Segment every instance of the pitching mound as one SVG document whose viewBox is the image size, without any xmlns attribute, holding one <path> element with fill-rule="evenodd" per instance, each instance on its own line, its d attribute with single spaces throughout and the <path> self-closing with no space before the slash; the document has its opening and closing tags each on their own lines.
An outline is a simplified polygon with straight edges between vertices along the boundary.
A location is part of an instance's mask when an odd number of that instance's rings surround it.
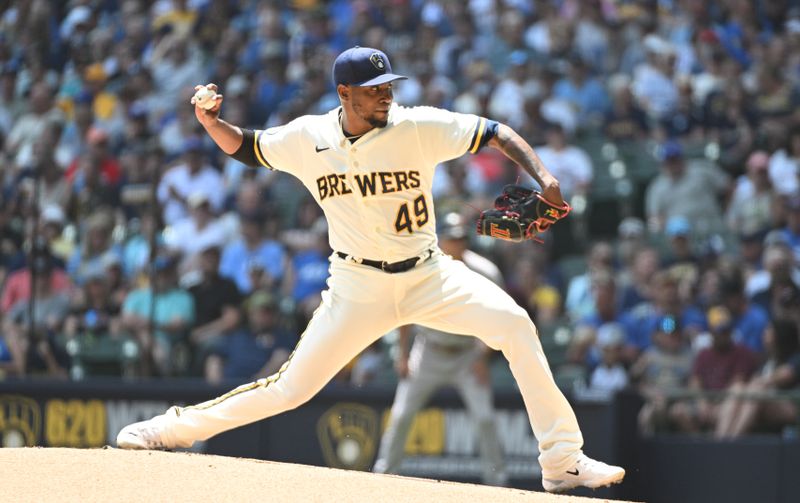
<svg viewBox="0 0 800 503">
<path fill-rule="evenodd" d="M 220 502 L 380 502 L 410 502 L 429 501 L 462 503 L 471 501 L 556 503 L 595 502 L 603 500 L 552 495 L 525 491 L 350 471 L 211 455 L 146 451 L 125 451 L 111 448 L 87 450 L 52 448 L 0 448 L 0 485 L 6 501 L 67 502 L 140 502 L 163 501 Z"/>
</svg>

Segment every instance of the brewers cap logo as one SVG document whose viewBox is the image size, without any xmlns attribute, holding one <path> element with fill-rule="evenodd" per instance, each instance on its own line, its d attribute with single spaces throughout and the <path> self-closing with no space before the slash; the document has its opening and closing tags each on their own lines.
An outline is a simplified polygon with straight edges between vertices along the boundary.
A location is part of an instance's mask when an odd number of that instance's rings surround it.
<svg viewBox="0 0 800 503">
<path fill-rule="evenodd" d="M 378 434 L 378 415 L 372 408 L 353 403 L 338 403 L 328 410 L 318 419 L 317 432 L 324 459 L 329 467 L 358 470 L 369 470 L 374 457 Z"/>
<path fill-rule="evenodd" d="M 385 70 L 385 66 L 386 66 L 382 55 L 381 54 L 376 52 L 372 54 L 369 58 L 371 62 L 377 69 L 381 70 Z"/>
<path fill-rule="evenodd" d="M 25 397 L 14 395 L 0 395 L 0 447 L 20 447 L 37 445 L 42 421 L 40 408 L 37 402 Z"/>
</svg>

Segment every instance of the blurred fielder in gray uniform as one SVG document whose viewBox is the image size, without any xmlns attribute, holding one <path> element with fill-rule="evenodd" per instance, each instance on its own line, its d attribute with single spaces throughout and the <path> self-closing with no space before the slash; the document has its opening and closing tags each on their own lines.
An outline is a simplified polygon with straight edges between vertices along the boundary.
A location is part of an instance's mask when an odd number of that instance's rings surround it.
<svg viewBox="0 0 800 503">
<path fill-rule="evenodd" d="M 399 350 L 395 365 L 400 378 L 386 431 L 383 436 L 374 469 L 378 473 L 399 473 L 407 437 L 414 417 L 423 408 L 435 391 L 444 386 L 451 385 L 457 389 L 477 428 L 480 452 L 484 463 L 483 482 L 488 485 L 507 486 L 508 479 L 503 460 L 503 455 L 493 418 L 494 412 L 487 358 L 491 350 L 477 338 L 449 333 L 414 325 L 400 327 Z M 445 217 L 443 227 L 439 234 L 439 243 L 442 250 L 454 258 L 462 261 L 470 268 L 502 286 L 503 282 L 501 272 L 491 261 L 467 249 L 468 230 L 458 214 L 452 213 Z M 409 345 L 412 334 L 416 336 L 409 352 Z"/>
</svg>

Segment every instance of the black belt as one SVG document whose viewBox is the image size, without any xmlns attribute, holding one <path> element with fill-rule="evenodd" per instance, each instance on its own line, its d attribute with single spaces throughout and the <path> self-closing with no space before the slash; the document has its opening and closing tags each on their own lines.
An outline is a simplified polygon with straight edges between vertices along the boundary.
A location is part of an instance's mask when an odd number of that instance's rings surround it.
<svg viewBox="0 0 800 503">
<path fill-rule="evenodd" d="M 355 262 L 375 268 L 387 273 L 398 273 L 405 272 L 411 269 L 421 262 L 430 257 L 433 253 L 434 249 L 428 249 L 420 256 L 414 257 L 397 262 L 389 263 L 385 261 L 381 261 L 354 257 L 338 251 L 334 252 L 341 258 L 347 260 L 351 260 Z"/>
</svg>

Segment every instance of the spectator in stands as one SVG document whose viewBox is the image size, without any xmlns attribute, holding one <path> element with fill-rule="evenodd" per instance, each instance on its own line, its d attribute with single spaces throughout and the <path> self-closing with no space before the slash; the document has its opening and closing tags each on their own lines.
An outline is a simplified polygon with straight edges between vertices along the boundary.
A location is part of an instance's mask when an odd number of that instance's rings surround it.
<svg viewBox="0 0 800 503">
<path fill-rule="evenodd" d="M 800 265 L 800 192 L 787 200 L 787 225 L 782 231 L 788 243 L 792 250 L 794 257 L 794 262 Z"/>
<path fill-rule="evenodd" d="M 568 286 L 565 303 L 565 311 L 571 320 L 578 320 L 596 313 L 596 308 L 592 292 L 592 276 L 598 272 L 612 270 L 614 263 L 614 251 L 609 243 L 601 241 L 592 245 L 586 261 L 587 269 L 585 273 L 576 276 L 571 279 Z"/>
<path fill-rule="evenodd" d="M 574 32 L 573 27 L 568 19 L 562 17 L 556 4 L 544 3 L 537 5 L 537 11 L 541 8 L 541 14 L 538 21 L 528 28 L 525 34 L 526 44 L 530 47 L 541 57 L 556 60 L 563 57 L 567 57 L 570 50 Z"/>
<path fill-rule="evenodd" d="M 110 294 L 111 300 L 118 305 L 122 305 L 131 288 L 127 278 L 124 272 L 122 262 L 117 255 L 109 255 L 103 262 L 105 274 Z"/>
<path fill-rule="evenodd" d="M 781 195 L 790 197 L 797 194 L 800 189 L 800 125 L 796 125 L 788 131 L 788 139 L 785 145 L 782 145 L 773 152 L 769 160 L 769 174 L 774 190 Z"/>
<path fill-rule="evenodd" d="M 742 78 L 741 71 L 737 69 L 732 72 L 728 72 L 728 78 L 725 86 L 721 90 L 711 92 L 707 97 L 703 107 L 703 126 L 706 132 L 705 140 L 718 142 L 721 148 L 719 163 L 724 166 L 739 167 L 755 147 L 755 128 L 757 124 L 756 117 L 752 105 L 751 94 L 746 90 L 741 82 Z"/>
<path fill-rule="evenodd" d="M 140 152 L 144 151 L 152 140 L 153 134 L 149 125 L 149 111 L 146 104 L 143 100 L 138 100 L 131 103 L 127 110 L 125 126 L 121 143 L 129 151 L 136 151 Z"/>
<path fill-rule="evenodd" d="M 69 311 L 69 291 L 53 289 L 54 284 L 52 256 L 42 252 L 33 257 L 29 269 L 34 276 L 33 287 L 36 293 L 35 301 L 28 297 L 13 304 L 10 310 L 4 310 L 3 329 L 6 344 L 11 355 L 12 363 L 8 369 L 13 374 L 21 376 L 43 374 L 55 377 L 66 377 L 69 364 L 69 357 L 57 341 L 65 318 Z M 32 318 L 29 316 L 32 302 Z"/>
<path fill-rule="evenodd" d="M 589 380 L 589 390 L 611 394 L 628 386 L 628 374 L 622 362 L 622 350 L 625 336 L 623 327 L 618 324 L 603 324 L 597 331 L 597 346 L 601 352 L 600 364 L 594 369 Z"/>
<path fill-rule="evenodd" d="M 54 205 L 50 205 L 41 208 L 41 212 L 39 216 L 39 225 L 40 223 L 39 237 L 42 241 L 50 250 L 59 267 L 63 267 L 65 263 L 65 259 L 70 256 L 73 250 L 74 244 L 70 239 L 65 239 L 63 235 L 64 228 L 67 222 L 65 214 L 61 206 Z"/>
<path fill-rule="evenodd" d="M 86 144 L 87 134 L 93 123 L 94 119 L 94 114 L 92 108 L 93 97 L 89 91 L 83 91 L 76 94 L 72 100 L 72 115 L 64 126 L 64 130 L 54 151 L 55 158 L 61 166 L 67 166 L 81 155 L 86 150 Z"/>
<path fill-rule="evenodd" d="M 31 294 L 32 270 L 31 261 L 39 257 L 46 257 L 46 262 L 40 262 L 39 266 L 47 272 L 46 276 L 48 280 L 47 291 L 53 294 L 68 293 L 72 288 L 72 283 L 66 272 L 57 266 L 57 262 L 53 259 L 49 249 L 37 246 L 23 268 L 15 271 L 8 276 L 3 286 L 0 302 L 0 313 L 8 313 L 15 305 L 29 301 Z"/>
<path fill-rule="evenodd" d="M 565 200 L 572 200 L 573 196 L 586 194 L 593 177 L 593 168 L 591 160 L 586 152 L 579 147 L 570 144 L 562 126 L 554 123 L 549 125 L 547 131 L 547 143 L 543 146 L 536 147 L 536 151 L 541 160 L 560 182 Z M 533 183 L 529 175 L 525 174 L 522 178 L 528 182 Z"/>
<path fill-rule="evenodd" d="M 287 359 L 293 344 L 293 338 L 281 327 L 278 300 L 273 294 L 266 291 L 256 291 L 245 301 L 246 325 L 216 343 L 205 363 L 205 377 L 208 382 L 216 384 L 228 379 L 245 380 L 254 380 L 274 374 Z"/>
<path fill-rule="evenodd" d="M 323 219 L 318 219 L 310 231 L 310 247 L 296 250 L 291 260 L 284 276 L 283 289 L 286 295 L 292 298 L 296 306 L 296 310 L 299 317 L 298 325 L 305 326 L 316 308 L 321 301 L 321 293 L 326 287 L 326 281 L 329 275 L 328 270 L 329 265 L 328 258 L 330 251 L 327 236 L 327 225 Z"/>
<path fill-rule="evenodd" d="M 669 247 L 668 254 L 663 261 L 663 267 L 667 268 L 682 267 L 691 267 L 696 269 L 699 265 L 699 259 L 695 254 L 692 248 L 692 242 L 691 237 L 692 227 L 691 223 L 686 217 L 677 215 L 669 218 L 666 223 L 664 231 L 669 240 Z"/>
<path fill-rule="evenodd" d="M 763 344 L 764 332 L 769 322 L 769 315 L 762 307 L 747 300 L 744 291 L 744 284 L 742 274 L 738 268 L 723 275 L 719 288 L 721 302 L 731 314 L 734 327 L 733 337 L 734 342 L 744 345 L 755 353 L 761 355 L 764 350 Z"/>
<path fill-rule="evenodd" d="M 640 305 L 624 314 L 624 322 L 626 326 L 627 336 L 625 352 L 626 361 L 632 362 L 645 350 L 652 345 L 652 336 L 658 330 L 659 324 L 665 316 L 670 316 L 676 319 L 680 326 L 683 334 L 690 342 L 706 328 L 706 319 L 702 312 L 692 305 L 686 305 L 682 303 L 679 294 L 679 284 L 677 278 L 666 271 L 660 271 L 652 278 L 653 302 Z"/>
<path fill-rule="evenodd" d="M 95 62 L 88 65 L 83 72 L 83 87 L 92 97 L 92 107 L 95 124 L 101 127 L 112 135 L 116 137 L 120 134 L 123 123 L 124 112 L 120 102 L 119 93 L 108 90 L 108 84 L 110 76 L 103 63 Z M 99 52 L 103 51 L 102 42 L 93 42 L 95 53 L 94 57 L 98 59 L 104 58 Z M 110 35 L 103 33 L 99 28 L 93 32 L 94 38 L 110 40 Z"/>
<path fill-rule="evenodd" d="M 728 176 L 718 168 L 686 163 L 683 153 L 683 148 L 678 142 L 671 140 L 662 145 L 660 154 L 661 164 L 661 173 L 649 184 L 646 194 L 645 207 L 648 221 L 653 232 L 662 232 L 669 218 L 673 216 L 684 216 L 692 223 L 694 234 L 705 236 L 720 228 L 721 220 L 721 210 L 717 198 L 728 188 Z"/>
<path fill-rule="evenodd" d="M 754 97 L 754 110 L 758 118 L 765 122 L 772 122 L 783 127 L 793 125 L 794 116 L 800 104 L 800 92 L 785 78 L 782 66 L 764 64 L 757 70 L 758 92 Z"/>
<path fill-rule="evenodd" d="M 455 80 L 460 77 L 466 63 L 470 61 L 479 50 L 476 46 L 478 38 L 474 36 L 474 24 L 472 18 L 466 13 L 460 13 L 450 20 L 452 31 L 450 35 L 441 39 L 434 49 L 431 59 L 437 72 Z"/>
<path fill-rule="evenodd" d="M 673 216 L 666 222 L 665 233 L 668 238 L 669 249 L 662 265 L 664 269 L 669 271 L 676 279 L 679 285 L 679 295 L 683 303 L 689 303 L 693 301 L 693 294 L 699 281 L 702 267 L 701 259 L 692 248 L 691 231 L 691 224 L 684 216 Z"/>
<path fill-rule="evenodd" d="M 558 320 L 562 311 L 562 298 L 557 288 L 547 282 L 540 265 L 537 261 L 529 259 L 522 259 L 513 264 L 514 273 L 509 275 L 510 279 L 506 287 L 507 290 L 514 300 L 528 312 L 532 319 L 536 319 L 539 324 L 552 324 Z"/>
<path fill-rule="evenodd" d="M 678 90 L 673 79 L 675 55 L 674 48 L 671 43 L 656 35 L 650 34 L 642 40 L 636 40 L 636 44 L 640 44 L 645 48 L 646 61 L 635 68 L 633 72 L 633 80 L 631 88 L 638 103 L 653 121 L 661 122 L 669 119 L 674 112 L 678 104 Z"/>
<path fill-rule="evenodd" d="M 735 233 L 755 233 L 769 228 L 771 223 L 771 213 L 774 194 L 768 172 L 769 162 L 769 156 L 766 152 L 758 150 L 752 153 L 749 157 L 746 164 L 746 174 L 739 177 L 728 207 L 726 218 L 726 222 L 730 230 Z"/>
<path fill-rule="evenodd" d="M 54 106 L 53 89 L 48 82 L 41 81 L 33 84 L 30 90 L 29 100 L 30 108 L 27 113 L 18 118 L 6 139 L 4 149 L 17 166 L 25 166 L 30 164 L 33 154 L 33 145 L 46 128 L 51 127 L 52 123 L 63 123 L 63 114 L 61 110 Z"/>
<path fill-rule="evenodd" d="M 603 130 L 611 139 L 620 142 L 633 142 L 641 139 L 647 134 L 649 127 L 646 115 L 636 102 L 630 90 L 630 78 L 625 75 L 616 75 L 609 82 L 611 97 L 611 104 L 605 115 Z"/>
<path fill-rule="evenodd" d="M 34 157 L 35 161 L 33 166 L 40 177 L 39 196 L 38 200 L 40 207 L 56 206 L 62 209 L 67 207 L 70 196 L 70 188 L 63 171 L 53 158 L 52 143 L 58 135 L 51 129 L 47 129 L 33 145 Z"/>
<path fill-rule="evenodd" d="M 11 60 L 6 60 L 0 67 L 0 98 L 9 105 L 0 112 L 0 145 L 5 145 L 5 140 L 14 125 L 15 122 L 23 110 L 25 105 L 24 101 L 19 99 L 15 96 L 17 72 L 19 65 L 17 61 Z"/>
<path fill-rule="evenodd" d="M 619 307 L 616 284 L 612 271 L 605 269 L 601 269 L 594 272 L 591 277 L 591 292 L 594 311 L 584 316 L 575 322 L 574 334 L 567 353 L 568 359 L 573 363 L 586 366 L 591 372 L 601 361 L 602 351 L 599 341 L 599 330 L 606 325 L 620 326 L 623 321 L 622 312 Z"/>
<path fill-rule="evenodd" d="M 64 323 L 64 334 L 68 339 L 90 335 L 100 337 L 119 337 L 121 333 L 121 302 L 113 296 L 106 268 L 100 264 L 96 264 L 85 271 L 83 286 L 71 300 L 70 312 Z"/>
<path fill-rule="evenodd" d="M 602 73 L 608 69 L 612 64 L 610 60 L 611 54 L 610 48 L 612 37 L 612 24 L 607 22 L 611 19 L 612 11 L 608 10 L 608 4 L 601 1 L 591 1 L 581 3 L 577 10 L 577 18 L 573 20 L 575 25 L 573 43 L 574 48 L 580 60 L 586 63 L 591 70 Z"/>
<path fill-rule="evenodd" d="M 764 271 L 758 278 L 752 277 L 748 288 L 752 302 L 760 306 L 768 312 L 771 319 L 780 318 L 797 318 L 800 314 L 800 275 L 794 265 L 792 252 L 784 238 L 781 234 L 773 234 L 774 230 L 765 237 L 766 247 L 764 253 Z"/>
<path fill-rule="evenodd" d="M 64 175 L 73 187 L 73 192 L 78 190 L 87 183 L 86 178 L 97 176 L 101 179 L 103 186 L 115 186 L 119 184 L 122 178 L 122 170 L 116 157 L 112 154 L 108 131 L 92 125 L 86 132 L 86 151 L 79 154 L 67 167 Z"/>
<path fill-rule="evenodd" d="M 173 103 L 185 101 L 185 96 L 190 96 L 191 90 L 195 82 L 206 82 L 207 66 L 203 65 L 200 52 L 191 38 L 179 32 L 171 32 L 162 38 L 149 53 L 150 58 L 149 65 L 152 70 L 155 85 L 164 96 L 164 101 L 168 100 Z"/>
<path fill-rule="evenodd" d="M 23 267 L 25 262 L 25 255 L 23 250 L 24 236 L 24 228 L 19 223 L 20 219 L 17 214 L 17 200 L 6 200 L 0 191 L 0 286 L 0 313 L 7 308 L 4 302 L 6 289 L 5 284 L 8 275 Z"/>
<path fill-rule="evenodd" d="M 86 220 L 80 248 L 74 251 L 67 264 L 67 270 L 74 281 L 79 285 L 84 284 L 86 271 L 103 266 L 114 257 L 118 259 L 121 251 L 111 238 L 114 224 L 111 213 L 101 209 L 93 214 Z"/>
<path fill-rule="evenodd" d="M 709 326 L 713 339 L 712 345 L 699 353 L 695 359 L 688 387 L 696 392 L 713 391 L 723 391 L 740 387 L 750 379 L 757 368 L 757 359 L 754 353 L 744 346 L 733 341 L 734 322 L 731 313 L 723 306 L 714 306 L 708 312 Z M 702 431 L 714 431 L 718 425 L 721 400 L 701 395 L 695 399 L 679 401 L 672 404 L 669 409 L 670 418 L 680 431 L 694 433 Z"/>
<path fill-rule="evenodd" d="M 525 122 L 524 104 L 525 88 L 531 84 L 527 84 L 529 59 L 526 51 L 518 50 L 512 52 L 506 56 L 509 62 L 507 77 L 500 80 L 493 90 L 489 102 L 489 114 L 514 128 L 520 128 Z"/>
<path fill-rule="evenodd" d="M 676 77 L 676 85 L 678 92 L 678 101 L 674 109 L 668 118 L 662 120 L 661 125 L 664 135 L 675 138 L 685 138 L 691 141 L 702 136 L 703 132 L 701 128 L 702 120 L 700 107 L 696 106 L 693 100 L 692 81 L 685 77 Z"/>
<path fill-rule="evenodd" d="M 221 211 L 224 196 L 223 181 L 218 172 L 207 163 L 203 152 L 202 141 L 197 137 L 192 137 L 185 140 L 183 147 L 183 162 L 169 169 L 163 176 L 158 187 L 158 200 L 164 207 L 163 220 L 168 225 L 173 225 L 183 218 L 187 217 L 189 212 L 188 197 L 195 194 L 204 194 L 215 212 Z"/>
<path fill-rule="evenodd" d="M 668 393 L 686 389 L 692 369 L 693 355 L 688 339 L 684 334 L 679 321 L 676 317 L 668 315 L 658 319 L 653 337 L 653 344 L 644 351 L 630 368 L 630 378 L 636 384 L 646 401 L 638 416 L 640 433 L 649 434 L 665 429 L 668 423 Z"/>
<path fill-rule="evenodd" d="M 187 204 L 190 210 L 190 215 L 177 221 L 165 233 L 164 240 L 167 248 L 180 253 L 183 259 L 181 266 L 181 273 L 197 272 L 199 268 L 197 259 L 201 251 L 210 246 L 221 246 L 231 238 L 231 230 L 224 220 L 216 217 L 207 193 L 197 192 L 187 197 Z"/>
<path fill-rule="evenodd" d="M 193 296 L 196 314 L 194 326 L 191 330 L 189 339 L 193 352 L 195 367 L 201 374 L 202 364 L 209 348 L 221 342 L 233 330 L 240 325 L 240 315 L 239 306 L 241 302 L 241 295 L 235 283 L 219 274 L 220 254 L 220 248 L 216 245 L 210 245 L 201 251 L 199 257 L 201 277 L 200 282 L 190 287 L 188 292 Z"/>
<path fill-rule="evenodd" d="M 568 63 L 566 76 L 559 80 L 553 88 L 553 97 L 565 100 L 574 106 L 578 113 L 578 119 L 584 128 L 600 125 L 610 108 L 610 99 L 605 89 L 599 80 L 590 75 L 590 70 L 585 62 L 579 58 L 574 58 Z"/>
<path fill-rule="evenodd" d="M 145 212 L 140 219 L 131 218 L 128 222 L 126 233 L 126 240 L 121 244 L 122 248 L 121 253 L 121 265 L 126 279 L 131 280 L 135 279 L 140 273 L 146 272 L 148 263 L 150 259 L 150 242 L 151 238 L 155 239 L 156 247 L 163 245 L 163 237 L 160 232 L 155 236 L 151 235 L 156 232 L 156 224 L 154 220 L 158 217 L 153 216 L 152 212 Z"/>
<path fill-rule="evenodd" d="M 758 374 L 746 384 L 737 384 L 731 389 L 732 393 L 722 405 L 716 436 L 720 438 L 735 438 L 755 430 L 780 431 L 780 428 L 796 424 L 798 419 L 798 408 L 796 403 L 789 399 L 749 399 L 740 395 L 736 392 L 765 393 L 774 391 L 795 389 L 800 381 L 800 338 L 798 334 L 798 326 L 795 320 L 776 319 L 771 322 L 764 334 L 764 342 L 769 358 Z"/>
<path fill-rule="evenodd" d="M 646 246 L 645 224 L 642 220 L 636 217 L 625 217 L 619 224 L 617 228 L 617 237 L 615 259 L 615 263 L 619 269 L 618 276 L 621 285 L 626 285 L 630 283 L 632 276 L 631 272 L 637 253 Z"/>
<path fill-rule="evenodd" d="M 183 344 L 196 316 L 194 301 L 189 293 L 178 286 L 177 279 L 177 259 L 165 255 L 157 258 L 154 265 L 156 271 L 154 286 L 135 289 L 127 295 L 123 305 L 123 327 L 137 339 L 142 355 L 142 374 L 148 376 L 154 374 L 168 376 L 180 371 L 185 362 L 176 361 L 177 354 L 172 353 L 177 344 Z"/>
<path fill-rule="evenodd" d="M 774 229 L 765 233 L 761 237 L 760 249 L 761 253 L 756 257 L 747 262 L 754 265 L 752 274 L 748 276 L 745 290 L 747 297 L 753 299 L 755 295 L 768 288 L 770 284 L 772 274 L 766 267 L 768 256 L 772 259 L 770 262 L 773 268 L 782 261 L 775 261 L 776 258 L 788 256 L 788 272 L 791 279 L 796 285 L 800 286 L 800 269 L 793 262 L 792 252 L 789 243 L 781 229 Z M 779 267 L 779 274 L 782 272 Z M 750 253 L 756 253 L 751 250 Z"/>
<path fill-rule="evenodd" d="M 105 130 L 92 126 L 86 133 L 87 150 L 78 155 L 67 168 L 64 174 L 71 187 L 71 195 L 69 203 L 72 207 L 73 216 L 82 217 L 102 206 L 116 206 L 119 202 L 119 188 L 122 178 L 122 171 L 118 161 L 111 152 L 109 142 L 109 135 Z"/>
<path fill-rule="evenodd" d="M 120 153 L 120 164 L 123 174 L 124 181 L 120 190 L 120 200 L 125 217 L 130 219 L 141 215 L 150 209 L 151 203 L 152 181 L 158 179 L 160 170 L 153 170 L 153 163 L 148 161 L 149 154 L 147 146 L 138 146 L 134 143 L 129 147 L 125 147 Z"/>
<path fill-rule="evenodd" d="M 250 271 L 256 266 L 267 274 L 269 283 L 279 284 L 283 277 L 286 264 L 286 254 L 283 246 L 279 242 L 264 235 L 264 229 L 266 215 L 262 214 L 242 215 L 241 222 L 241 238 L 227 244 L 223 250 L 220 266 L 220 274 L 235 281 L 239 290 L 244 293 L 249 293 L 257 287 L 251 283 Z"/>
<path fill-rule="evenodd" d="M 766 231 L 758 231 L 754 232 L 742 232 L 738 233 L 739 254 L 739 263 L 742 268 L 745 285 L 749 285 L 752 278 L 756 276 L 761 271 L 763 271 L 763 261 L 762 263 L 764 249 L 763 242 L 766 235 Z"/>
</svg>

